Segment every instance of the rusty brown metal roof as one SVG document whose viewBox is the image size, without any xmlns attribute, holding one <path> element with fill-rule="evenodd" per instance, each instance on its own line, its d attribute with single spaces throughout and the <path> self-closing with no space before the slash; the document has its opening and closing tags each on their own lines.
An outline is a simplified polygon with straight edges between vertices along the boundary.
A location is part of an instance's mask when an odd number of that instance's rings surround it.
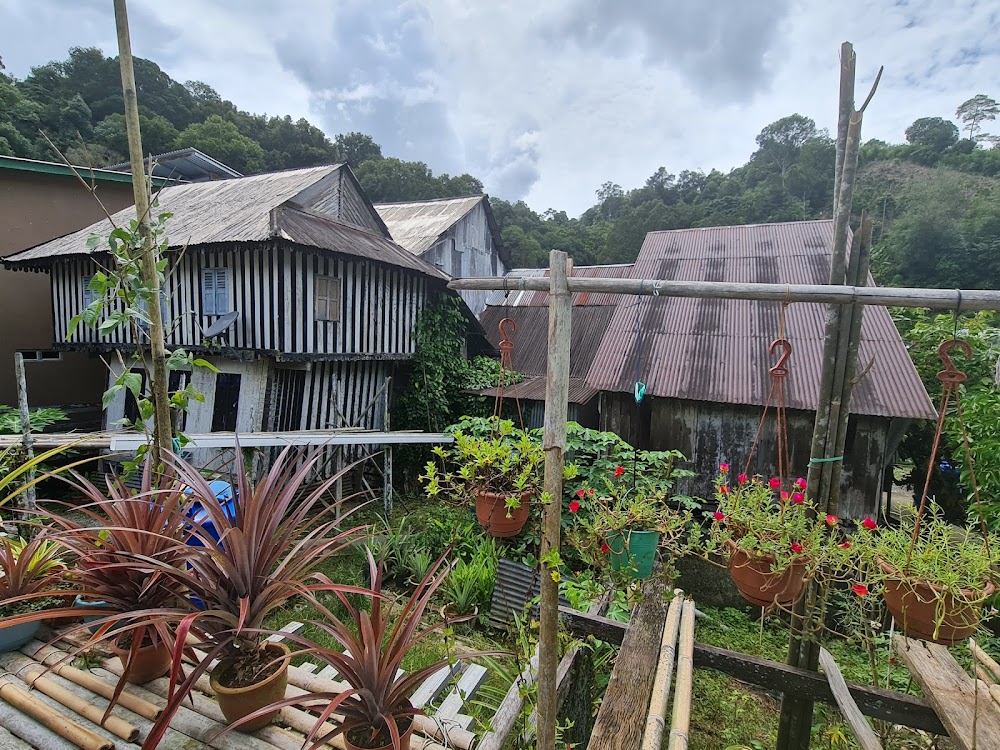
<svg viewBox="0 0 1000 750">
<path fill-rule="evenodd" d="M 591 364 L 586 381 L 600 390 L 633 392 L 637 360 L 641 355 L 641 371 L 649 396 L 755 405 L 765 403 L 770 383 L 768 369 L 776 359 L 767 353 L 770 342 L 777 337 L 781 303 L 738 300 L 622 297 Z M 833 231 L 831 220 L 649 232 L 630 274 L 632 278 L 675 280 L 809 284 L 828 283 Z M 863 318 L 860 366 L 868 370 L 855 389 L 850 411 L 868 415 L 930 419 L 937 415 L 886 307 L 867 306 Z M 787 309 L 785 335 L 793 347 L 786 389 L 786 403 L 789 408 L 816 410 L 823 350 L 825 305 L 798 302 Z"/>
<path fill-rule="evenodd" d="M 544 401 L 546 394 L 546 376 L 526 377 L 522 382 L 506 387 L 503 394 L 505 399 L 533 400 Z M 578 404 L 586 404 L 599 393 L 598 389 L 589 385 L 584 378 L 578 378 L 570 377 L 569 382 L 569 403 Z M 473 394 L 491 397 L 496 397 L 497 387 L 469 391 Z"/>
<path fill-rule="evenodd" d="M 527 376 L 545 376 L 547 368 L 547 355 L 548 307 L 527 306 L 523 307 L 487 307 L 479 318 L 489 342 L 496 349 L 500 339 L 498 327 L 500 321 L 506 317 L 514 321 L 517 330 L 509 337 L 514 344 L 512 355 L 513 369 Z M 602 305 L 589 305 L 573 307 L 571 327 L 571 378 L 587 378 L 595 355 L 615 311 L 614 306 Z"/>
<path fill-rule="evenodd" d="M 508 293 L 502 290 L 491 292 L 487 299 L 487 305 L 504 306 L 548 306 L 548 291 L 521 291 L 513 290 Z M 579 266 L 574 268 L 574 276 L 588 278 L 629 278 L 633 264 Z M 573 305 L 616 305 L 622 295 L 603 293 L 590 293 L 586 292 L 573 294 Z M 548 277 L 548 269 L 527 268 L 510 270 L 506 275 L 514 278 L 524 276 Z"/>
</svg>

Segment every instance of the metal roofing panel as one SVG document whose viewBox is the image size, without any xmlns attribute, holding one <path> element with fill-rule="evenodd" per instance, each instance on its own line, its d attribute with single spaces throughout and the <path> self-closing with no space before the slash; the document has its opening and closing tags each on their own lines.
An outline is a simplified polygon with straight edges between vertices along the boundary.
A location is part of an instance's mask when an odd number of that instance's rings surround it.
<svg viewBox="0 0 1000 750">
<path fill-rule="evenodd" d="M 499 290 L 491 292 L 487 298 L 487 305 L 506 306 L 548 306 L 548 292 L 542 291 Z M 632 264 L 616 264 L 610 265 L 576 266 L 573 273 L 574 277 L 591 278 L 629 278 Z M 622 295 L 603 293 L 575 293 L 573 297 L 573 305 L 615 305 Z M 525 276 L 536 277 L 548 277 L 548 268 L 523 268 L 510 271 L 505 275 L 514 278 Z"/>
<path fill-rule="evenodd" d="M 487 200 L 486 196 L 480 195 L 457 198 L 424 201 L 374 204 L 376 210 L 388 228 L 393 240 L 415 255 L 421 255 L 430 249 L 438 241 L 440 237 L 481 202 Z"/>
</svg>

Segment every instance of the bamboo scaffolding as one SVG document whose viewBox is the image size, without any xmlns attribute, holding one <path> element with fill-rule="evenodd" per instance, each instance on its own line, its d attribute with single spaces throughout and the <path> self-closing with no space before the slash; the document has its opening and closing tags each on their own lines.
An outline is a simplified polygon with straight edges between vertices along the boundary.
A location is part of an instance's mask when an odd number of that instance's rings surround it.
<svg viewBox="0 0 1000 750">
<path fill-rule="evenodd" d="M 664 628 L 657 670 L 654 679 L 649 712 L 640 750 L 660 750 L 665 726 L 665 721 L 673 674 L 681 614 L 684 603 L 684 594 L 679 590 L 675 590 L 673 599 L 668 610 L 666 624 Z"/>
<path fill-rule="evenodd" d="M 676 691 L 673 705 L 671 731 L 670 730 L 668 750 L 686 750 L 688 746 L 692 696 L 695 606 L 693 600 L 688 600 L 684 602 L 680 631 L 679 642 Z"/>
</svg>

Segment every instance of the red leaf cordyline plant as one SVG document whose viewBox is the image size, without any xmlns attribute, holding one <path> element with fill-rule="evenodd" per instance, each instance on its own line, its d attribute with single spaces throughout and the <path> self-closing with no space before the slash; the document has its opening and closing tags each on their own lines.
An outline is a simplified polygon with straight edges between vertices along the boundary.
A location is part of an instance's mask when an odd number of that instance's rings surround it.
<svg viewBox="0 0 1000 750">
<path fill-rule="evenodd" d="M 446 625 L 440 622 L 424 627 L 421 619 L 434 594 L 445 581 L 452 566 L 446 562 L 447 551 L 434 564 L 400 609 L 381 596 L 384 572 L 383 560 L 377 562 L 369 549 L 368 555 L 372 594 L 370 611 L 356 606 L 341 592 L 335 592 L 351 616 L 350 626 L 321 604 L 318 608 L 324 619 L 309 623 L 331 637 L 344 648 L 344 652 L 316 645 L 304 637 L 292 636 L 305 650 L 334 668 L 349 688 L 342 692 L 312 692 L 277 702 L 257 713 L 296 705 L 308 705 L 319 712 L 317 721 L 305 739 L 311 749 L 319 748 L 342 733 L 357 747 L 376 747 L 390 745 L 398 750 L 406 745 L 402 740 L 414 718 L 424 713 L 411 705 L 409 697 L 423 680 L 450 662 L 446 657 L 399 678 L 397 674 L 409 649 Z"/>
<path fill-rule="evenodd" d="M 65 568 L 60 557 L 63 550 L 60 545 L 40 534 L 28 542 L 18 538 L 0 538 L 0 616 L 12 615 L 20 611 L 35 611 L 51 601 L 52 591 L 58 587 Z"/>
<path fill-rule="evenodd" d="M 282 665 L 261 649 L 268 632 L 263 626 L 267 616 L 296 597 L 317 608 L 322 606 L 316 596 L 323 592 L 368 594 L 368 589 L 338 584 L 315 572 L 324 562 L 366 536 L 367 526 L 361 525 L 342 530 L 343 521 L 350 513 L 340 514 L 335 504 L 316 509 L 340 474 L 334 475 L 304 493 L 303 487 L 322 455 L 318 450 L 305 456 L 289 448 L 284 450 L 264 477 L 254 484 L 249 478 L 239 449 L 234 462 L 234 509 L 231 515 L 215 500 L 215 493 L 197 470 L 174 456 L 165 460 L 208 514 L 208 520 L 192 528 L 192 535 L 201 546 L 193 547 L 186 568 L 178 567 L 173 575 L 201 605 L 193 605 L 178 626 L 169 702 L 144 743 L 144 748 L 156 748 L 172 717 L 199 677 L 211 668 L 216 659 L 226 660 L 230 687 L 250 686 Z M 200 641 L 195 645 L 206 653 L 185 679 L 180 673 L 184 642 L 190 634 Z M 210 521 L 219 539 L 206 531 Z"/>
</svg>

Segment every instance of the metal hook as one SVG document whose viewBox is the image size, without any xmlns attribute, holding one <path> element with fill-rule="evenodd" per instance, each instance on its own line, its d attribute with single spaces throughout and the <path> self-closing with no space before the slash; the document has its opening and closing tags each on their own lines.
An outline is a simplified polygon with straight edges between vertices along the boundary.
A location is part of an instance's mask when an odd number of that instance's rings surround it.
<svg viewBox="0 0 1000 750">
<path fill-rule="evenodd" d="M 787 363 L 792 351 L 792 346 L 788 340 L 784 339 L 776 339 L 769 345 L 769 353 L 773 355 L 776 350 L 780 348 L 782 352 L 776 364 L 769 369 L 771 376 L 777 378 L 787 377 L 789 371 L 787 367 Z"/>
<path fill-rule="evenodd" d="M 936 377 L 943 383 L 952 384 L 957 384 L 963 382 L 967 379 L 967 375 L 956 367 L 951 358 L 949 352 L 953 349 L 958 348 L 965 354 L 966 358 L 971 360 L 972 356 L 972 348 L 966 341 L 958 339 L 953 339 L 942 342 L 938 349 L 938 354 L 940 358 L 945 366 L 944 370 L 938 372 Z"/>
<path fill-rule="evenodd" d="M 516 323 L 511 318 L 503 318 L 498 325 L 498 329 L 501 336 L 498 348 L 502 351 L 510 352 L 514 348 L 514 344 L 509 337 L 516 332 Z"/>
</svg>

